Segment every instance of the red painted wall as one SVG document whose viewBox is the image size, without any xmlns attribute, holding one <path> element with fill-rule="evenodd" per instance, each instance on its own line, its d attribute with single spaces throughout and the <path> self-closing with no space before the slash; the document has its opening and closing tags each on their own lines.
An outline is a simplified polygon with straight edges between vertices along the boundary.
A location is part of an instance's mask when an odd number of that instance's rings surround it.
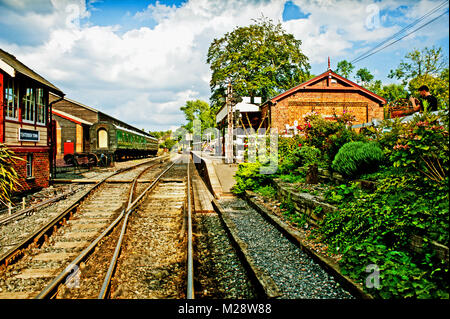
<svg viewBox="0 0 450 319">
<path fill-rule="evenodd" d="M 4 129 L 5 125 L 4 120 L 4 104 L 3 106 L 4 99 L 3 95 L 4 90 L 3 83 L 4 83 L 3 79 L 3 75 L 0 71 L 0 143 L 3 143 L 4 141 Z"/>
</svg>

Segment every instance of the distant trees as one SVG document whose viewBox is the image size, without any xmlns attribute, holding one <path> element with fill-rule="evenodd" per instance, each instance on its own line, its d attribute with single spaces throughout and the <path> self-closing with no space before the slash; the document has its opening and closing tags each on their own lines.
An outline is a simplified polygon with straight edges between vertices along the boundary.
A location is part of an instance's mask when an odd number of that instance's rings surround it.
<svg viewBox="0 0 450 319">
<path fill-rule="evenodd" d="M 158 139 L 159 139 L 165 136 L 170 136 L 172 132 L 171 130 L 166 130 L 168 131 L 149 131 L 149 134 Z"/>
<path fill-rule="evenodd" d="M 180 107 L 180 110 L 184 112 L 187 123 L 181 127 L 185 128 L 189 132 L 193 132 L 193 123 L 194 119 L 199 119 L 201 123 L 201 130 L 203 131 L 211 127 L 215 127 L 215 112 L 210 106 L 207 102 L 200 100 L 191 100 L 186 102 L 185 106 Z"/>
<path fill-rule="evenodd" d="M 253 21 L 256 23 L 243 27 L 239 27 L 212 42 L 208 50 L 207 61 L 212 72 L 212 77 L 210 82 L 212 107 L 216 112 L 225 102 L 226 88 L 229 81 L 233 83 L 233 89 L 237 96 L 261 96 L 263 101 L 308 79 L 310 66 L 306 57 L 300 48 L 302 42 L 284 30 L 281 23 L 275 24 L 268 18 L 264 17 Z"/>
<path fill-rule="evenodd" d="M 357 71 L 356 75 L 358 83 L 362 85 L 363 86 L 367 86 L 371 83 L 374 78 L 374 77 L 371 73 L 367 68 L 362 68 Z"/>
<path fill-rule="evenodd" d="M 388 76 L 389 78 L 393 78 L 401 80 L 403 85 L 407 86 L 409 82 L 414 79 L 426 77 L 439 77 L 446 68 L 448 71 L 448 62 L 442 54 L 442 48 L 437 48 L 433 47 L 430 49 L 426 47 L 420 51 L 416 49 L 408 53 L 395 70 L 391 70 Z"/>
<path fill-rule="evenodd" d="M 437 48 L 433 47 L 430 49 L 426 47 L 420 51 L 416 49 L 408 53 L 395 70 L 391 70 L 388 77 L 401 80 L 403 85 L 408 87 L 408 91 L 413 95 L 417 97 L 418 95 L 417 89 L 423 85 L 427 85 L 429 88 L 432 95 L 436 96 L 440 104 L 441 109 L 449 109 L 449 70 L 448 59 L 445 58 L 442 53 L 442 48 Z"/>
</svg>

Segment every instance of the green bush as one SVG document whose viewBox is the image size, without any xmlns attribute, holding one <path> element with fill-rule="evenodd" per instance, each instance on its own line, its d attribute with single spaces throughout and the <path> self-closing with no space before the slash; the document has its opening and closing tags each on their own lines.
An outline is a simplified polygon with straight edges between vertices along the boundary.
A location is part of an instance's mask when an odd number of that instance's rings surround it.
<svg viewBox="0 0 450 319">
<path fill-rule="evenodd" d="M 272 181 L 272 175 L 266 174 L 260 174 L 260 169 L 262 166 L 262 164 L 258 162 L 254 163 L 240 163 L 237 171 L 235 175 L 236 184 L 232 187 L 232 192 L 236 194 L 241 194 L 245 192 L 245 190 L 254 190 L 262 186 L 270 185 Z"/>
<path fill-rule="evenodd" d="M 304 146 L 306 142 L 304 138 L 299 136 L 295 136 L 292 138 L 287 138 L 283 137 L 279 138 L 278 147 L 279 163 L 278 174 L 285 174 L 290 173 L 295 170 L 299 166 L 301 165 L 300 162 L 299 152 L 302 146 Z"/>
<path fill-rule="evenodd" d="M 267 186 L 262 186 L 257 188 L 255 191 L 263 196 L 274 199 L 277 197 L 277 193 L 276 189 L 273 186 L 269 185 L 265 185 Z"/>
<path fill-rule="evenodd" d="M 386 299 L 393 298 L 440 298 L 449 299 L 448 287 L 445 278 L 448 274 L 444 271 L 445 265 L 435 265 L 435 268 L 425 267 L 420 263 L 431 263 L 431 255 L 428 255 L 424 258 L 419 258 L 407 252 L 391 249 L 382 244 L 375 244 L 371 242 L 358 243 L 345 253 L 341 261 L 343 274 L 350 276 L 360 282 L 370 294 Z M 370 271 L 366 271 L 369 265 L 375 265 L 379 271 L 379 283 L 378 287 L 366 288 L 366 283 Z"/>
<path fill-rule="evenodd" d="M 314 165 L 319 163 L 321 158 L 321 154 L 320 150 L 313 146 L 305 146 L 301 147 L 298 153 L 298 156 L 300 160 L 302 166 Z"/>
<path fill-rule="evenodd" d="M 309 121 L 305 127 L 304 131 L 306 135 L 308 145 L 313 146 L 322 151 L 322 166 L 329 168 L 339 149 L 345 144 L 352 141 L 365 141 L 366 137 L 355 132 L 348 126 L 349 122 L 348 116 L 344 114 L 341 116 L 335 116 L 336 121 L 327 120 L 318 115 L 313 115 L 306 118 Z"/>
<path fill-rule="evenodd" d="M 448 228 L 449 214 L 449 189 L 448 178 L 440 183 L 427 186 L 422 183 L 419 177 L 411 175 L 393 176 L 379 181 L 376 190 L 372 193 L 367 193 L 354 187 L 339 186 L 330 196 L 340 202 L 338 210 L 328 214 L 320 226 L 319 232 L 331 251 L 341 253 L 343 257 L 340 262 L 341 269 L 351 277 L 359 280 L 363 283 L 368 274 L 364 270 L 369 264 L 379 265 L 381 278 L 381 289 L 370 289 L 370 293 L 383 298 L 402 297 L 425 298 L 448 298 L 448 268 L 435 258 L 432 247 L 425 245 L 421 254 L 409 253 L 410 235 L 415 234 L 448 246 L 449 236 Z"/>
<path fill-rule="evenodd" d="M 382 151 L 375 142 L 366 143 L 362 142 L 349 142 L 342 146 L 332 163 L 332 169 L 347 177 L 354 177 L 364 173 L 376 171 L 384 156 Z"/>
<path fill-rule="evenodd" d="M 448 174 L 449 164 L 449 139 L 448 128 L 443 125 L 445 115 L 421 114 L 415 116 L 412 121 L 403 125 L 402 133 L 398 135 L 394 145 L 388 154 L 394 168 L 397 168 L 399 174 L 412 174 L 420 176 L 426 182 L 442 182 Z"/>
</svg>

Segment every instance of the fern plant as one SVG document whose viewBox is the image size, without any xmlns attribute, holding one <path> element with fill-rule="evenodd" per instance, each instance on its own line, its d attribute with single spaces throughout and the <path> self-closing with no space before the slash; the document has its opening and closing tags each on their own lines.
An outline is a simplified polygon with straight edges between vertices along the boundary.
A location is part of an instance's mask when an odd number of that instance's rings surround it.
<svg viewBox="0 0 450 319">
<path fill-rule="evenodd" d="M 20 158 L 13 155 L 15 154 L 10 150 L 3 144 L 0 144 L 0 203 L 6 206 L 11 200 L 11 194 L 18 189 L 19 184 L 18 181 L 19 177 L 13 166 L 16 160 L 24 160 Z"/>
</svg>

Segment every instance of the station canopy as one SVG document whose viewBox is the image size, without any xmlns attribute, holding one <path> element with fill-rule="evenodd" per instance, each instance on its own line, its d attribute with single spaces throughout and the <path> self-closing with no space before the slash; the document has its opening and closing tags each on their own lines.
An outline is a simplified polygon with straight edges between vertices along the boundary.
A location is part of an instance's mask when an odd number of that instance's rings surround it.
<svg viewBox="0 0 450 319">
<path fill-rule="evenodd" d="M 254 104 L 250 103 L 250 98 L 248 97 L 244 97 L 242 102 L 238 103 L 233 107 L 234 111 L 238 111 L 241 113 L 248 112 L 246 113 L 260 112 L 259 105 Z M 217 113 L 216 118 L 216 123 L 220 123 L 223 119 L 227 117 L 227 109 L 226 105 Z"/>
</svg>

